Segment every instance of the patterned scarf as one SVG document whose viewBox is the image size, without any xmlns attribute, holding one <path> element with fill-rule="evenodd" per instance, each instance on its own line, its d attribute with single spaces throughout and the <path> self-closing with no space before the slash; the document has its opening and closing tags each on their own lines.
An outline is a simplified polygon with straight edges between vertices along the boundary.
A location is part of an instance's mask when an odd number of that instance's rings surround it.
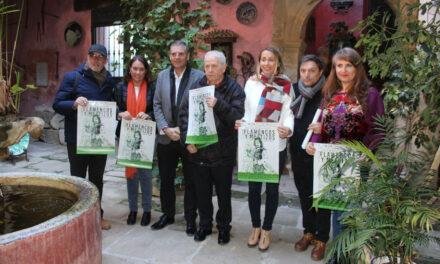
<svg viewBox="0 0 440 264">
<path fill-rule="evenodd" d="M 313 86 L 305 86 L 301 80 L 298 83 L 298 89 L 300 94 L 296 99 L 292 101 L 290 107 L 296 119 L 301 119 L 305 106 L 308 100 L 312 99 L 315 94 L 319 91 L 320 91 L 323 86 L 325 82 L 325 77 L 321 76 L 317 83 Z"/>
<path fill-rule="evenodd" d="M 143 112 L 146 110 L 147 104 L 146 95 L 147 97 L 147 82 L 144 80 L 141 85 L 140 88 L 138 95 L 136 99 L 136 95 L 133 81 L 129 81 L 128 83 L 127 90 L 127 110 L 130 114 L 132 117 L 136 117 L 139 112 Z M 125 175 L 127 179 L 133 179 L 138 169 L 130 167 L 126 167 L 125 170 Z"/>
<path fill-rule="evenodd" d="M 262 92 L 259 102 L 257 110 L 257 114 L 255 122 L 278 122 L 280 117 L 283 104 L 282 103 L 282 99 L 284 94 L 290 95 L 292 87 L 289 79 L 285 76 L 274 76 L 273 82 L 269 83 L 269 78 L 261 75 L 261 81 L 265 87 Z"/>
</svg>

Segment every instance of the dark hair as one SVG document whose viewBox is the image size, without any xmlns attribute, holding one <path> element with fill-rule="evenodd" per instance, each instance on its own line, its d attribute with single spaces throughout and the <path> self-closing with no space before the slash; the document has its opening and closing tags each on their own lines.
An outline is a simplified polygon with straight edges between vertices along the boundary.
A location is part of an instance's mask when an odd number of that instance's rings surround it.
<svg viewBox="0 0 440 264">
<path fill-rule="evenodd" d="M 332 96 L 338 91 L 342 88 L 342 86 L 336 75 L 335 64 L 337 60 L 343 60 L 349 62 L 354 66 L 356 71 L 354 80 L 352 85 L 349 89 L 347 93 L 352 99 L 357 99 L 360 103 L 363 109 L 366 110 L 366 100 L 370 83 L 367 76 L 365 69 L 363 65 L 361 57 L 357 51 L 351 48 L 347 47 L 340 50 L 335 53 L 332 59 L 332 68 L 327 80 L 322 89 L 325 104 L 328 104 Z"/>
<path fill-rule="evenodd" d="M 189 53 L 189 48 L 187 44 L 182 40 L 176 40 L 172 42 L 170 46 L 170 50 L 171 48 L 171 47 L 175 46 L 179 46 L 184 47 L 186 53 Z"/>
<path fill-rule="evenodd" d="M 257 74 L 260 74 L 260 67 L 259 63 L 261 59 L 262 54 L 264 51 L 268 51 L 274 54 L 277 60 L 277 64 L 276 75 L 284 73 L 284 66 L 281 55 L 280 51 L 277 48 L 273 47 L 267 47 L 260 51 L 257 64 Z"/>
<path fill-rule="evenodd" d="M 132 79 L 131 76 L 130 71 L 132 64 L 136 61 L 138 61 L 142 63 L 145 69 L 145 76 L 144 78 L 146 82 L 149 82 L 151 79 L 151 72 L 150 67 L 147 61 L 144 57 L 139 55 L 135 55 L 129 62 L 127 66 L 126 71 L 124 78 L 125 81 L 128 82 Z"/>
<path fill-rule="evenodd" d="M 306 62 L 311 61 L 315 63 L 318 66 L 319 70 L 323 70 L 324 68 L 324 64 L 322 60 L 317 56 L 313 54 L 308 54 L 303 56 L 300 62 L 300 66 Z"/>
</svg>

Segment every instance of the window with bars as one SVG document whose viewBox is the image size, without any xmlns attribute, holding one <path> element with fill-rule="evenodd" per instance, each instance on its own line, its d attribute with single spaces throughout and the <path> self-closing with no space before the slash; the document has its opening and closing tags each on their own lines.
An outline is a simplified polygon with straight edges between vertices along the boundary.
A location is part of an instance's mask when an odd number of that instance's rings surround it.
<svg viewBox="0 0 440 264">
<path fill-rule="evenodd" d="M 105 26 L 95 27 L 95 43 L 104 45 L 107 49 L 108 55 L 108 62 L 106 66 L 107 70 L 111 73 L 113 77 L 123 77 L 124 71 L 123 54 L 124 48 L 123 43 L 119 43 L 118 37 L 122 32 L 122 25 L 112 25 L 110 26 Z"/>
</svg>

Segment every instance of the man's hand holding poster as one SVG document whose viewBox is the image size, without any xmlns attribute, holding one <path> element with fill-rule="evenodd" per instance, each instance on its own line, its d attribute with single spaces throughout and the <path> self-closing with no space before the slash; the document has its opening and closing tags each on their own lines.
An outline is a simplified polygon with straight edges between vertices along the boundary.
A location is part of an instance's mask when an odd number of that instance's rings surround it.
<svg viewBox="0 0 440 264">
<path fill-rule="evenodd" d="M 213 110 L 212 108 L 207 106 L 206 100 L 207 96 L 214 96 L 214 86 L 207 86 L 196 89 L 189 90 L 189 108 L 188 127 L 188 131 L 186 140 L 186 144 L 194 144 L 204 146 L 210 145 L 218 142 L 218 139 Z"/>
<path fill-rule="evenodd" d="M 94 101 L 89 101 L 86 107 L 80 106 L 78 107 L 77 144 L 77 154 L 107 154 L 114 153 L 115 149 L 115 131 L 117 123 L 116 120 L 116 102 Z"/>
</svg>

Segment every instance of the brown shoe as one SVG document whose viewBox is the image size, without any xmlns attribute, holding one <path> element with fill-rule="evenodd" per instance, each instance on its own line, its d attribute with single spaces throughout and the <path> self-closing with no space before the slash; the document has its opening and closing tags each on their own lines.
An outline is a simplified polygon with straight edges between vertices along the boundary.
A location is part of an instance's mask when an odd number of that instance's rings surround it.
<svg viewBox="0 0 440 264">
<path fill-rule="evenodd" d="M 323 259 L 325 254 L 326 247 L 326 243 L 325 243 L 321 241 L 317 240 L 316 239 L 314 248 L 312 249 L 311 256 L 312 260 L 317 261 L 319 261 Z"/>
<path fill-rule="evenodd" d="M 111 225 L 110 222 L 102 218 L 101 219 L 101 229 L 103 230 L 107 230 L 111 229 Z"/>
<path fill-rule="evenodd" d="M 261 229 L 262 228 L 252 228 L 250 235 L 248 239 L 247 245 L 250 247 L 253 247 L 257 245 L 260 239 Z"/>
<path fill-rule="evenodd" d="M 302 252 L 306 250 L 307 250 L 308 246 L 312 243 L 314 239 L 314 235 L 311 233 L 307 233 L 303 235 L 303 236 L 300 240 L 295 243 L 295 247 L 294 247 L 297 252 Z"/>
<path fill-rule="evenodd" d="M 269 248 L 271 241 L 271 232 L 263 229 L 261 231 L 260 239 L 258 245 L 258 249 L 261 251 L 265 251 Z"/>
</svg>

